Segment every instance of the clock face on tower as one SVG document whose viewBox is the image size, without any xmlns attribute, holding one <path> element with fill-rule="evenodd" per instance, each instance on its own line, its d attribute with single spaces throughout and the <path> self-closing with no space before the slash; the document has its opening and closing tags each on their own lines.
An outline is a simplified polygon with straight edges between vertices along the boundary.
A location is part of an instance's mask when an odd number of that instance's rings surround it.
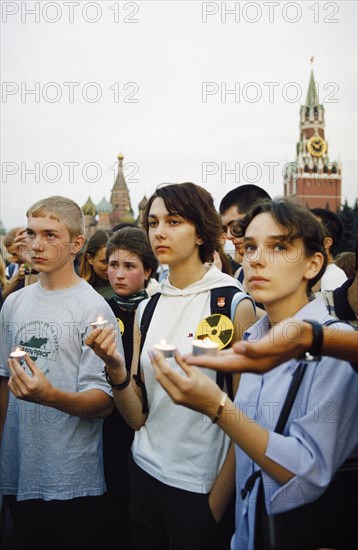
<svg viewBox="0 0 358 550">
<path fill-rule="evenodd" d="M 307 144 L 307 148 L 309 153 L 313 156 L 315 157 L 319 157 L 323 155 L 326 151 L 327 149 L 327 144 L 325 140 L 321 137 L 319 136 L 312 136 L 309 140 Z"/>
</svg>

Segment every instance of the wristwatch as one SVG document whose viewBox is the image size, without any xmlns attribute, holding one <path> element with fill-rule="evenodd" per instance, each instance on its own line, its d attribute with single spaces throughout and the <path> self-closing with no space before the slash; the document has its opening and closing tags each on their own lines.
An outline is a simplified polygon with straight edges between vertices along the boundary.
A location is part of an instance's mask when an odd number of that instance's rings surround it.
<svg viewBox="0 0 358 550">
<path fill-rule="evenodd" d="M 321 324 L 314 320 L 304 319 L 303 321 L 311 325 L 312 329 L 312 333 L 313 339 L 312 344 L 310 348 L 304 355 L 304 359 L 309 362 L 316 361 L 321 357 L 323 345 L 323 328 Z"/>
</svg>

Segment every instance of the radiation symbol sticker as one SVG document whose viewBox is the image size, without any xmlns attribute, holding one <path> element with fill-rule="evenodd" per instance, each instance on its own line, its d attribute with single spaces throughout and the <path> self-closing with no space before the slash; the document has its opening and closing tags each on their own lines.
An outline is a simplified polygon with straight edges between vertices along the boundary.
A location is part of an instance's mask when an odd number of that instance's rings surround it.
<svg viewBox="0 0 358 550">
<path fill-rule="evenodd" d="M 203 340 L 207 338 L 218 344 L 220 350 L 227 346 L 232 340 L 234 333 L 234 327 L 232 321 L 227 316 L 220 314 L 213 314 L 202 320 L 199 324 L 196 331 L 195 338 L 199 340 Z"/>
<path fill-rule="evenodd" d="M 116 317 L 119 327 L 119 328 L 121 335 L 123 335 L 125 328 L 124 324 L 121 319 L 117 317 L 117 319 Z"/>
</svg>

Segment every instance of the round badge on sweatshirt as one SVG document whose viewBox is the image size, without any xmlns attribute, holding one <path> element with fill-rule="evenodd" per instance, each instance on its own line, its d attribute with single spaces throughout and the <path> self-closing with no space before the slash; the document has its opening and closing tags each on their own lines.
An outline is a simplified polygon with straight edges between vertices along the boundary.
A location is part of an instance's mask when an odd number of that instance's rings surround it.
<svg viewBox="0 0 358 550">
<path fill-rule="evenodd" d="M 118 317 L 116 318 L 119 326 L 119 329 L 122 336 L 125 330 L 125 327 L 123 321 L 119 318 Z"/>
<path fill-rule="evenodd" d="M 201 340 L 208 338 L 218 344 L 220 350 L 227 346 L 231 341 L 234 334 L 234 327 L 231 319 L 224 315 L 220 314 L 214 314 L 207 317 L 200 322 L 196 330 L 195 337 L 196 339 Z"/>
</svg>

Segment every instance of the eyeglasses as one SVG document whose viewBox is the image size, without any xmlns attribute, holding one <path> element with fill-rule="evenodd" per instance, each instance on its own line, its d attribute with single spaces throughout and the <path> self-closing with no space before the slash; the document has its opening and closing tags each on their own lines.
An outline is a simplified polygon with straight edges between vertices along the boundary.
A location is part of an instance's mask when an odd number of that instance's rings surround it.
<svg viewBox="0 0 358 550">
<path fill-rule="evenodd" d="M 244 234 L 243 230 L 241 226 L 241 219 L 239 218 L 240 219 L 233 220 L 226 225 L 222 225 L 222 229 L 224 233 L 228 233 L 228 229 L 230 229 L 230 233 L 235 237 L 242 237 Z"/>
</svg>

